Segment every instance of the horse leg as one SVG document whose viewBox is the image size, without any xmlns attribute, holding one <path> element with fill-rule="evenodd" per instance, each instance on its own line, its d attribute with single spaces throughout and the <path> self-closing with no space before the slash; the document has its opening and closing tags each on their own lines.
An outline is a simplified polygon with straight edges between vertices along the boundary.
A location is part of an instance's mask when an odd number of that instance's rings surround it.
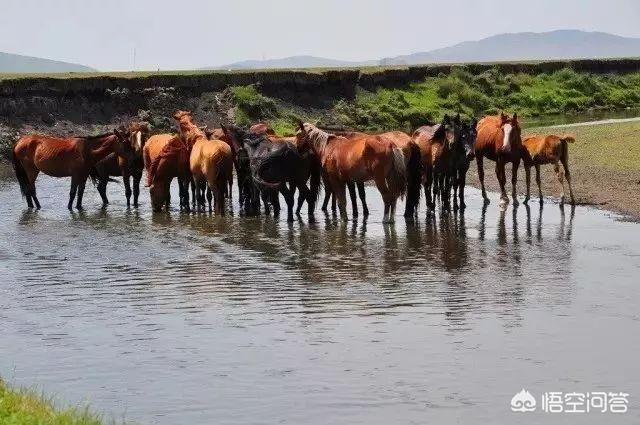
<svg viewBox="0 0 640 425">
<path fill-rule="evenodd" d="M 213 193 L 210 187 L 208 185 L 206 191 L 206 196 L 208 205 L 208 209 L 209 213 L 212 213 L 212 205 Z M 217 206 L 217 199 L 216 201 L 216 208 Z"/>
<path fill-rule="evenodd" d="M 267 190 L 261 190 L 261 195 L 264 206 L 265 213 L 266 215 L 270 215 L 270 209 L 271 205 L 270 198 L 269 194 Z"/>
<path fill-rule="evenodd" d="M 340 213 L 341 219 L 346 222 L 348 219 L 346 207 L 346 183 L 337 181 L 334 181 L 332 185 L 333 192 L 334 198 L 335 203 L 336 197 Z"/>
<path fill-rule="evenodd" d="M 122 174 L 123 181 L 125 188 L 125 193 L 127 204 L 127 208 L 130 208 L 130 197 L 131 199 L 132 192 L 130 184 L 129 174 L 123 171 Z"/>
<path fill-rule="evenodd" d="M 565 195 L 564 178 L 564 174 L 562 170 L 561 170 L 558 162 L 556 161 L 554 164 L 554 170 L 562 188 L 562 193 L 560 201 L 561 205 L 563 205 L 565 201 Z"/>
<path fill-rule="evenodd" d="M 476 161 L 479 181 L 480 181 L 482 196 L 485 204 L 490 202 L 485 190 L 484 177 L 483 158 L 480 154 L 476 156 Z"/>
<path fill-rule="evenodd" d="M 366 196 L 365 187 L 363 182 L 358 182 L 356 184 L 358 191 L 359 197 L 361 201 L 362 205 L 363 213 L 364 217 L 368 217 L 369 213 L 368 207 L 366 201 Z"/>
<path fill-rule="evenodd" d="M 458 173 L 459 175 L 460 171 L 458 168 L 454 168 L 453 172 L 452 173 L 450 184 L 452 188 L 453 194 L 452 201 L 453 199 L 453 205 L 454 211 L 457 211 L 459 206 L 458 205 L 458 194 L 459 178 Z"/>
<path fill-rule="evenodd" d="M 274 212 L 274 216 L 279 216 L 280 210 L 281 212 L 279 193 L 277 190 L 270 190 L 270 197 Z"/>
<path fill-rule="evenodd" d="M 499 182 L 501 193 L 501 200 L 500 205 L 504 206 L 508 205 L 509 201 L 506 191 L 506 181 L 505 164 L 503 160 L 497 159 L 496 166 L 495 170 L 497 178 Z"/>
<path fill-rule="evenodd" d="M 78 185 L 78 179 L 74 177 L 72 177 L 71 182 L 71 186 L 69 196 L 68 209 L 71 210 L 73 209 L 73 203 L 75 198 Z"/>
<path fill-rule="evenodd" d="M 295 200 L 294 195 L 294 191 L 288 188 L 286 184 L 282 184 L 280 187 L 280 192 L 283 196 L 287 205 L 287 222 L 293 222 L 294 220 L 293 213 L 293 209 Z M 276 194 L 275 196 L 277 196 L 277 192 Z"/>
<path fill-rule="evenodd" d="M 527 205 L 530 199 L 530 177 L 531 179 L 530 173 L 531 175 L 530 170 L 531 166 L 526 163 L 524 165 L 525 172 L 526 190 L 526 194 L 525 198 L 523 202 L 526 206 Z"/>
<path fill-rule="evenodd" d="M 517 178 L 518 170 L 520 163 L 520 159 L 518 158 L 512 162 L 512 177 L 511 181 L 512 185 L 512 193 L 513 205 L 516 206 L 519 204 L 517 196 Z"/>
<path fill-rule="evenodd" d="M 433 202 L 431 190 L 433 182 L 433 171 L 432 167 L 427 166 L 425 169 L 425 175 L 424 188 L 427 207 L 427 212 L 435 207 Z"/>
<path fill-rule="evenodd" d="M 315 204 L 315 199 L 312 199 L 311 192 L 305 183 L 300 183 L 298 187 L 300 194 L 298 200 L 298 205 L 296 213 L 299 217 L 302 205 L 300 201 L 302 197 L 302 199 L 306 199 L 308 206 L 308 217 L 312 220 L 314 216 Z"/>
<path fill-rule="evenodd" d="M 354 182 L 347 182 L 347 187 L 349 194 L 352 206 L 352 212 L 353 218 L 357 218 L 358 217 L 358 213 L 357 198 L 355 184 Z"/>
<path fill-rule="evenodd" d="M 140 187 L 141 173 L 139 174 L 134 174 L 133 177 L 133 197 L 134 199 L 133 204 L 134 208 L 138 208 L 138 200 L 140 191 Z"/>
<path fill-rule="evenodd" d="M 469 166 L 465 166 L 465 168 L 461 169 L 458 183 L 459 189 L 458 188 L 459 200 L 460 210 L 464 210 L 466 208 L 466 204 L 464 198 L 464 194 L 466 182 L 466 174 Z"/>
<path fill-rule="evenodd" d="M 386 180 L 383 178 L 376 178 L 375 180 L 376 186 L 381 194 L 383 199 L 384 204 L 383 223 L 393 223 L 394 218 L 391 214 L 392 196 L 386 184 Z"/>
<path fill-rule="evenodd" d="M 84 179 L 80 179 L 78 183 L 77 190 L 77 198 L 76 207 L 79 211 L 83 209 L 82 204 L 83 196 L 85 188 L 86 182 L 86 176 Z"/>
<path fill-rule="evenodd" d="M 560 160 L 561 160 L 563 167 L 566 180 L 569 188 L 569 193 L 572 206 L 573 205 L 575 205 L 575 201 L 571 182 L 571 175 L 568 166 L 567 156 L 563 156 Z"/>
<path fill-rule="evenodd" d="M 536 174 L 536 184 L 537 182 L 539 201 L 540 205 L 542 205 L 544 201 L 543 200 L 543 196 L 541 188 L 540 166 L 541 165 L 536 164 L 535 166 Z"/>
<path fill-rule="evenodd" d="M 106 207 L 109 203 L 106 193 L 106 191 L 108 180 L 108 176 L 107 178 L 101 177 L 98 182 L 97 187 L 97 189 L 101 197 L 103 203 L 103 207 Z"/>
</svg>

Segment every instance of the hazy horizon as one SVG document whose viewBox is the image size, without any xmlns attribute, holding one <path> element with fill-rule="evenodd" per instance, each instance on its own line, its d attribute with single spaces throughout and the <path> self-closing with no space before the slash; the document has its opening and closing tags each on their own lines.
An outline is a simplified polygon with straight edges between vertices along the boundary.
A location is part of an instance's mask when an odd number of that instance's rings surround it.
<svg viewBox="0 0 640 425">
<path fill-rule="evenodd" d="M 223 65 L 243 60 L 280 58 L 298 55 L 306 55 L 353 61 L 371 60 L 446 47 L 464 41 L 477 40 L 501 33 L 542 32 L 564 29 L 605 32 L 626 37 L 640 37 L 640 2 L 633 0 L 616 0 L 605 3 L 594 0 L 569 0 L 559 4 L 551 0 L 542 0 L 535 4 L 519 1 L 489 0 L 482 3 L 460 0 L 431 2 L 382 0 L 375 2 L 330 0 L 312 3 L 313 10 L 293 0 L 273 0 L 267 7 L 251 1 L 217 2 L 202 0 L 184 0 L 179 4 L 163 0 L 140 0 L 133 2 L 122 0 L 61 0 L 54 3 L 34 0 L 5 0 L 3 13 L 0 17 L 0 51 L 82 64 L 104 71 L 117 70 L 191 69 Z"/>
</svg>

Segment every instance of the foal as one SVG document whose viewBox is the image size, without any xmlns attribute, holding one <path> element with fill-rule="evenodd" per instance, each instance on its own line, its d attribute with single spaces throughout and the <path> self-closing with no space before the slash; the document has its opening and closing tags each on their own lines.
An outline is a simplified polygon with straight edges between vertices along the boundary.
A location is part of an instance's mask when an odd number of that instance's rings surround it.
<svg viewBox="0 0 640 425">
<path fill-rule="evenodd" d="M 530 199 L 530 169 L 532 165 L 536 168 L 536 181 L 538 188 L 540 204 L 543 204 L 543 199 L 541 187 L 540 170 L 540 165 L 549 164 L 553 164 L 555 173 L 562 187 L 561 205 L 565 203 L 565 195 L 564 178 L 566 177 L 569 189 L 571 204 L 574 205 L 575 201 L 571 184 L 571 177 L 568 165 L 568 143 L 573 143 L 576 139 L 570 135 L 559 136 L 555 135 L 549 135 L 545 136 L 534 136 L 528 137 L 523 140 L 523 145 L 525 149 L 523 160 L 526 176 L 527 193 L 524 201 L 525 205 Z M 563 170 L 560 169 L 559 163 L 562 163 Z"/>
</svg>

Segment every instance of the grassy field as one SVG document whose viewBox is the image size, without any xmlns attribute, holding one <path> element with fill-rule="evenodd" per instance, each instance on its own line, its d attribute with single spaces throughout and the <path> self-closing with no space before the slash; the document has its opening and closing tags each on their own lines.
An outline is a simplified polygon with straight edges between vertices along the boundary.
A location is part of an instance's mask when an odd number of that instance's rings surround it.
<svg viewBox="0 0 640 425">
<path fill-rule="evenodd" d="M 5 425 L 101 425 L 105 423 L 100 416 L 90 412 L 88 409 L 68 408 L 59 408 L 55 406 L 52 401 L 30 390 L 10 388 L 5 382 L 0 379 L 0 424 Z"/>
<path fill-rule="evenodd" d="M 475 74 L 459 69 L 398 88 L 380 88 L 374 91 L 358 90 L 354 100 L 336 99 L 325 111 L 311 112 L 305 119 L 318 119 L 333 124 L 369 131 L 396 129 L 410 131 L 430 120 L 439 120 L 445 113 L 454 114 L 459 112 L 466 116 L 479 116 L 496 113 L 501 110 L 518 112 L 521 117 L 535 117 L 560 114 L 577 114 L 597 110 L 618 110 L 626 108 L 637 108 L 640 104 L 640 73 L 620 74 L 600 74 L 582 73 L 566 68 L 555 72 L 532 75 L 524 73 L 503 73 L 494 68 L 479 74 Z M 277 99 L 268 97 L 252 86 L 232 88 L 238 111 L 239 123 L 245 125 L 260 120 L 275 121 L 278 127 L 285 132 L 293 131 L 296 117 L 295 108 Z"/>
</svg>

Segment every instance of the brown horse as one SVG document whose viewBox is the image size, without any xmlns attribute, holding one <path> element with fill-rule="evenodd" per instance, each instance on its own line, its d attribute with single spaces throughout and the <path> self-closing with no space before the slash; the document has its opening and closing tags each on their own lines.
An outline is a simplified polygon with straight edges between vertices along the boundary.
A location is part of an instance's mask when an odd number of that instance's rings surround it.
<svg viewBox="0 0 640 425">
<path fill-rule="evenodd" d="M 189 211 L 188 188 L 190 179 L 189 160 L 189 151 L 187 146 L 178 135 L 168 134 L 158 134 L 149 138 L 143 149 L 143 155 L 144 163 L 147 174 L 147 184 L 149 188 L 152 206 L 155 212 L 161 211 L 164 205 L 168 212 L 170 205 L 170 184 L 174 177 L 178 179 L 180 198 L 180 208 Z"/>
<path fill-rule="evenodd" d="M 338 136 L 323 131 L 311 124 L 300 122 L 297 138 L 299 148 L 310 147 L 319 158 L 324 173 L 331 189 L 337 198 L 341 216 L 345 220 L 347 219 L 346 204 L 346 182 L 362 182 L 373 180 L 382 196 L 384 204 L 384 215 L 383 222 L 393 222 L 394 218 L 397 199 L 406 193 L 406 169 L 404 156 L 401 149 L 390 142 L 374 138 L 362 137 L 354 141 L 350 140 L 343 136 Z"/>
<path fill-rule="evenodd" d="M 441 124 L 422 126 L 415 130 L 412 136 L 413 142 L 419 147 L 420 155 L 420 166 L 422 170 L 422 182 L 425 193 L 427 208 L 434 209 L 439 186 L 433 182 L 443 184 L 449 163 L 448 159 L 450 148 L 449 142 L 450 138 L 445 123 L 446 117 Z M 432 187 L 433 189 L 433 199 L 432 196 Z"/>
<path fill-rule="evenodd" d="M 572 143 L 576 140 L 570 135 L 556 136 L 558 135 L 549 135 L 545 136 L 532 136 L 528 137 L 523 140 L 524 151 L 523 160 L 526 176 L 527 193 L 524 203 L 528 202 L 530 198 L 530 169 L 532 165 L 536 168 L 536 181 L 538 188 L 540 205 L 544 202 L 541 188 L 540 169 L 540 165 L 549 164 L 553 164 L 555 173 L 562 187 L 561 205 L 565 203 L 565 195 L 564 178 L 566 177 L 569 189 L 571 204 L 574 205 L 575 201 L 571 184 L 571 177 L 568 165 L 568 143 Z M 560 169 L 559 163 L 562 163 L 563 170 Z"/>
<path fill-rule="evenodd" d="M 33 208 L 34 202 L 36 209 L 41 207 L 36 195 L 35 181 L 40 171 L 54 177 L 71 177 L 71 187 L 68 205 L 68 209 L 72 209 L 74 199 L 77 193 L 77 209 L 82 210 L 82 200 L 87 178 L 92 172 L 93 167 L 100 161 L 109 155 L 115 153 L 127 158 L 131 158 L 131 153 L 126 142 L 128 135 L 126 129 L 122 128 L 102 135 L 90 137 L 73 137 L 65 139 L 42 135 L 27 135 L 20 138 L 14 147 L 13 154 L 13 164 L 22 194 L 26 197 L 28 207 Z"/>
<path fill-rule="evenodd" d="M 106 193 L 107 183 L 111 180 L 110 176 L 122 176 L 125 189 L 125 193 L 128 209 L 130 206 L 130 200 L 132 193 L 130 178 L 133 178 L 133 204 L 134 208 L 138 207 L 139 188 L 144 166 L 142 155 L 142 151 L 150 132 L 150 125 L 146 122 L 133 122 L 128 126 L 129 136 L 129 144 L 134 156 L 130 159 L 115 154 L 110 154 L 104 159 L 96 164 L 95 169 L 97 173 L 97 187 L 105 207 L 109 202 Z"/>
<path fill-rule="evenodd" d="M 518 205 L 516 188 L 517 180 L 517 172 L 522 155 L 522 147 L 521 132 L 516 113 L 510 118 L 502 113 L 497 116 L 488 116 L 481 119 L 477 125 L 477 135 L 474 149 L 475 151 L 478 174 L 485 203 L 489 203 L 484 184 L 484 177 L 483 158 L 485 157 L 496 162 L 496 173 L 501 191 L 501 205 L 506 206 L 509 202 L 505 187 L 506 181 L 505 164 L 509 162 L 513 163 L 512 174 L 512 196 L 514 205 Z"/>
<path fill-rule="evenodd" d="M 190 169 L 193 182 L 196 188 L 207 184 L 207 196 L 209 211 L 212 211 L 211 202 L 214 198 L 216 212 L 223 214 L 225 210 L 224 205 L 225 194 L 232 179 L 233 167 L 233 159 L 231 147 L 223 141 L 215 139 L 209 140 L 203 131 L 194 124 L 191 112 L 178 111 L 174 116 L 179 125 L 181 136 L 187 145 L 191 147 L 190 160 Z M 204 206 L 204 197 L 199 193 L 198 204 Z"/>
<path fill-rule="evenodd" d="M 337 131 L 333 134 L 345 137 L 355 143 L 362 138 L 368 138 L 377 140 L 383 143 L 390 143 L 400 149 L 404 155 L 407 178 L 407 196 L 404 217 L 413 217 L 416 212 L 419 200 L 420 182 L 420 150 L 417 144 L 414 143 L 411 136 L 401 131 L 390 131 L 382 133 L 370 134 L 362 132 L 348 131 Z M 347 183 L 352 205 L 353 215 L 357 217 L 358 213 L 355 189 L 357 187 L 358 192 L 363 208 L 363 213 L 365 217 L 369 215 L 368 208 L 366 202 L 366 193 L 362 182 L 355 183 L 351 182 Z M 330 190 L 326 190 L 323 208 L 326 212 L 326 207 L 331 194 Z"/>
</svg>

